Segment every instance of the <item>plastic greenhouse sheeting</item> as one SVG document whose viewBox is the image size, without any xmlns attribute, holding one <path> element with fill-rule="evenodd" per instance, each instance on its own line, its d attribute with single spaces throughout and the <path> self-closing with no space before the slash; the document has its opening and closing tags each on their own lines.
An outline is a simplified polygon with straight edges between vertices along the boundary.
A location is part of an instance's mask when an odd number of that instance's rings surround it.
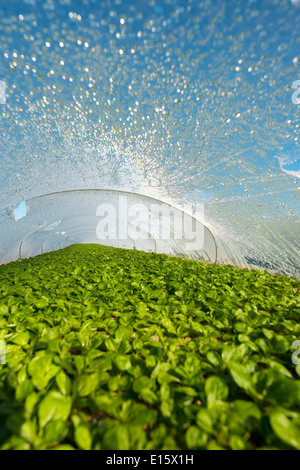
<svg viewBox="0 0 300 470">
<path fill-rule="evenodd" d="M 99 243 L 189 257 L 210 262 L 262 269 L 299 277 L 299 187 L 300 165 L 299 147 L 300 69 L 300 0 L 163 0 L 115 1 L 31 0 L 5 2 L 0 0 L 0 188 L 0 263 L 55 250 L 73 243 Z M 124 221 L 124 203 L 143 207 L 154 225 Z M 110 208 L 111 214 L 106 221 L 112 231 L 99 234 L 100 207 Z M 199 245 L 190 247 L 188 242 L 194 234 L 199 234 Z M 114 222 L 120 229 L 120 219 L 127 236 L 114 233 Z M 163 220 L 166 234 L 155 226 L 155 219 L 158 225 Z M 177 221 L 183 221 L 185 230 L 183 234 Z M 139 237 L 127 235 L 138 231 Z"/>
</svg>

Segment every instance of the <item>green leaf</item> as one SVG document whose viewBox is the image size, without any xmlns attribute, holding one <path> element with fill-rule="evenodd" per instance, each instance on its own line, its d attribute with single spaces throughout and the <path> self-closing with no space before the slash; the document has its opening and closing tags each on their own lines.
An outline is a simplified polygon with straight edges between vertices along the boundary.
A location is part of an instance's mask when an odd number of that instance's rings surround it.
<svg viewBox="0 0 300 470">
<path fill-rule="evenodd" d="M 208 434 L 200 430 L 198 427 L 194 426 L 190 426 L 186 433 L 186 436 L 185 436 L 187 448 L 193 450 L 201 449 L 205 448 L 209 438 Z"/>
<path fill-rule="evenodd" d="M 3 304 L 0 304 L 0 315 L 7 315 L 9 311 L 8 306 Z"/>
<path fill-rule="evenodd" d="M 21 401 L 22 401 L 28 397 L 32 392 L 34 388 L 32 383 L 31 381 L 27 379 L 17 385 L 15 393 L 16 400 Z"/>
<path fill-rule="evenodd" d="M 251 421 L 255 420 L 259 422 L 261 418 L 261 412 L 257 405 L 249 401 L 241 400 L 236 400 L 231 403 L 230 408 L 230 419 L 236 421 L 243 423 L 246 427 L 247 425 L 251 426 Z"/>
<path fill-rule="evenodd" d="M 117 342 L 119 342 L 123 340 L 124 339 L 126 339 L 131 336 L 133 331 L 131 327 L 126 327 L 122 325 L 115 331 L 115 337 Z"/>
<path fill-rule="evenodd" d="M 160 392 L 161 400 L 163 401 L 167 401 L 171 396 L 171 389 L 169 384 L 167 383 L 163 383 L 160 388 Z"/>
<path fill-rule="evenodd" d="M 214 429 L 215 421 L 212 413 L 207 409 L 203 408 L 203 409 L 199 410 L 196 417 L 196 422 L 198 427 L 205 432 L 209 434 L 213 434 L 214 433 Z"/>
<path fill-rule="evenodd" d="M 214 351 L 209 351 L 206 356 L 209 362 L 215 366 L 216 367 L 218 367 L 220 365 L 221 359 L 218 353 Z"/>
<path fill-rule="evenodd" d="M 65 395 L 69 395 L 71 391 L 71 380 L 63 370 L 61 370 L 56 376 L 55 381 L 56 379 L 56 383 L 61 393 Z"/>
<path fill-rule="evenodd" d="M 109 450 L 129 450 L 130 446 L 129 435 L 127 427 L 122 425 L 118 425 L 106 431 L 104 435 L 103 441 L 104 449 Z"/>
<path fill-rule="evenodd" d="M 92 446 L 92 438 L 88 426 L 82 425 L 80 425 L 76 427 L 74 435 L 75 441 L 78 447 L 83 450 L 90 450 Z"/>
<path fill-rule="evenodd" d="M 229 363 L 230 362 L 235 363 L 244 362 L 245 360 L 251 352 L 251 349 L 247 343 L 243 343 L 238 346 L 237 346 L 233 344 L 229 344 L 224 346 L 222 352 L 222 359 L 225 363 Z"/>
<path fill-rule="evenodd" d="M 156 394 L 150 389 L 145 388 L 140 391 L 140 395 L 141 399 L 147 403 L 151 404 L 155 404 L 158 402 L 158 398 Z"/>
<path fill-rule="evenodd" d="M 113 397 L 111 397 L 102 393 L 101 395 L 98 395 L 93 398 L 93 402 L 95 403 L 95 406 L 106 413 L 115 417 L 119 417 L 120 413 L 120 407 L 123 401 L 122 399 L 117 396 Z"/>
<path fill-rule="evenodd" d="M 66 451 L 75 450 L 74 447 L 68 444 L 61 444 L 61 445 L 51 448 L 51 450 L 57 450 Z"/>
<path fill-rule="evenodd" d="M 108 338 L 105 340 L 105 344 L 108 351 L 117 351 L 117 345 L 116 341 L 112 338 Z"/>
<path fill-rule="evenodd" d="M 128 426 L 129 437 L 130 445 L 131 449 L 136 450 L 140 450 L 145 449 L 145 448 L 147 441 L 147 437 L 145 431 L 139 426 L 130 424 L 130 426 Z"/>
<path fill-rule="evenodd" d="M 70 413 L 72 403 L 70 398 L 63 395 L 56 391 L 50 391 L 41 402 L 38 409 L 38 414 L 40 427 L 44 427 L 49 421 L 54 420 L 60 419 L 66 421 Z"/>
<path fill-rule="evenodd" d="M 36 439 L 36 426 L 34 422 L 35 421 L 25 421 L 21 426 L 19 436 L 31 444 L 35 444 L 34 443 Z"/>
<path fill-rule="evenodd" d="M 205 382 L 205 391 L 207 399 L 208 407 L 209 409 L 213 406 L 216 401 L 222 400 L 226 400 L 229 391 L 227 386 L 224 380 L 217 376 L 210 376 L 212 377 L 207 378 Z"/>
<path fill-rule="evenodd" d="M 272 428 L 277 436 L 284 442 L 298 450 L 300 450 L 300 422 L 296 424 L 291 420 L 283 413 L 279 411 L 273 411 L 270 416 L 270 421 Z"/>
<path fill-rule="evenodd" d="M 52 363 L 51 357 L 42 354 L 33 358 L 30 362 L 28 366 L 28 371 L 32 378 L 32 382 L 38 390 L 42 390 L 46 388 L 50 380 L 60 371 L 59 367 Z"/>
<path fill-rule="evenodd" d="M 78 397 L 83 397 L 87 396 L 96 391 L 99 385 L 99 374 L 95 373 L 96 374 L 86 375 L 88 374 L 81 375 L 75 379 L 73 386 L 73 390 L 74 394 L 80 396 Z"/>
<path fill-rule="evenodd" d="M 123 407 L 121 415 L 124 420 L 126 420 L 135 425 L 146 425 L 153 424 L 157 418 L 158 414 L 156 410 L 148 407 L 146 405 L 139 403 L 135 403 L 130 401 L 128 404 L 128 408 L 125 414 Z"/>
<path fill-rule="evenodd" d="M 225 450 L 225 448 L 221 446 L 221 445 L 217 443 L 219 442 L 216 442 L 216 440 L 212 440 L 208 443 L 207 448 L 207 450 Z"/>
<path fill-rule="evenodd" d="M 30 337 L 28 332 L 21 332 L 14 335 L 10 338 L 10 341 L 15 344 L 17 344 L 21 346 L 25 346 L 28 344 Z"/>
<path fill-rule="evenodd" d="M 249 449 L 249 446 L 248 446 L 246 441 L 240 436 L 238 436 L 232 435 L 234 436 L 230 436 L 230 446 L 232 450 L 245 450 Z"/>
<path fill-rule="evenodd" d="M 234 362 L 230 362 L 228 365 L 231 374 L 234 381 L 237 385 L 248 393 L 252 396 L 253 396 L 257 395 L 251 383 L 251 374 L 246 366 Z"/>
<path fill-rule="evenodd" d="M 295 405 L 300 405 L 300 381 L 298 380 L 290 379 L 283 376 L 279 376 L 278 379 L 274 380 L 268 387 L 267 392 L 267 399 L 271 401 L 272 403 L 287 407 L 291 407 Z"/>
<path fill-rule="evenodd" d="M 126 371 L 130 369 L 131 367 L 131 361 L 129 356 L 122 355 L 118 355 L 115 361 L 118 369 L 121 371 Z"/>
<path fill-rule="evenodd" d="M 36 308 L 41 309 L 45 308 L 46 307 L 49 305 L 48 300 L 44 298 L 41 299 L 36 301 L 35 304 Z"/>
<path fill-rule="evenodd" d="M 64 439 L 68 432 L 68 427 L 66 423 L 61 419 L 54 419 L 47 423 L 43 430 L 43 439 L 45 443 L 54 445 L 52 444 L 58 443 Z"/>
<path fill-rule="evenodd" d="M 291 344 L 289 340 L 289 339 L 282 335 L 275 335 L 272 340 L 271 343 L 275 352 L 279 354 L 282 354 L 290 350 Z"/>
<path fill-rule="evenodd" d="M 174 399 L 169 399 L 167 400 L 163 400 L 161 403 L 161 407 L 160 407 L 162 415 L 167 418 L 171 417 L 172 413 L 174 409 L 174 403 L 175 405 Z"/>
<path fill-rule="evenodd" d="M 155 387 L 155 381 L 147 376 L 142 375 L 134 380 L 132 388 L 135 393 L 140 393 L 143 389 L 147 388 L 150 389 Z"/>
</svg>

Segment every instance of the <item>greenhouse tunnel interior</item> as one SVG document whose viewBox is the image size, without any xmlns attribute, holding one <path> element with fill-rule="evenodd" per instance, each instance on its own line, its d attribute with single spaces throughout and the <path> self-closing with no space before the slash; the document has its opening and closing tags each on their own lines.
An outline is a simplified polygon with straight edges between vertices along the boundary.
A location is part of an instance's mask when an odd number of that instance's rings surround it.
<svg viewBox="0 0 300 470">
<path fill-rule="evenodd" d="M 298 278 L 300 274 L 299 246 L 299 187 L 300 165 L 299 141 L 300 79 L 300 2 L 296 0 L 229 0 L 182 1 L 174 0 L 129 2 L 125 0 L 87 1 L 24 0 L 0 3 L 0 128 L 0 264 L 57 250 L 78 243 L 94 243 L 185 257 L 215 264 L 231 264 L 241 268 L 261 269 Z M 123 218 L 129 207 L 136 207 L 136 217 Z M 99 230 L 102 218 L 106 218 L 106 232 Z M 138 207 L 144 216 L 137 215 Z"/>
</svg>

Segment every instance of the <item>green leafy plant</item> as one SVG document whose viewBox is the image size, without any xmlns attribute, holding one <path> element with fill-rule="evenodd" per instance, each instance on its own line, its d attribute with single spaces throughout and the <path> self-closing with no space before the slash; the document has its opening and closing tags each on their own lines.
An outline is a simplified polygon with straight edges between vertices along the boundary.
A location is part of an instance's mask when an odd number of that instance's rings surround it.
<svg viewBox="0 0 300 470">
<path fill-rule="evenodd" d="M 56 252 L 0 266 L 0 338 L 6 345 L 6 363 L 0 365 L 0 449 L 172 449 L 300 449 L 300 367 L 292 363 L 293 343 L 300 335 L 300 310 L 299 281 L 287 277 L 271 275 L 264 271 L 251 271 L 230 266 L 216 266 L 174 257 L 94 245 L 77 245 Z"/>
</svg>

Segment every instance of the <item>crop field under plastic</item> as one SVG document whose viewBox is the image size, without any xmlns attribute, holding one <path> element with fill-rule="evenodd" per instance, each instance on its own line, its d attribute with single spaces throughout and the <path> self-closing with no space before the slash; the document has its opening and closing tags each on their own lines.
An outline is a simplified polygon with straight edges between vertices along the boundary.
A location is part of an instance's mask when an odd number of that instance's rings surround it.
<svg viewBox="0 0 300 470">
<path fill-rule="evenodd" d="M 56 252 L 0 266 L 0 339 L 5 349 L 0 366 L 0 449 L 169 449 L 300 449 L 300 365 L 291 359 L 297 356 L 293 343 L 300 338 L 300 310 L 299 281 L 287 277 L 271 275 L 264 271 L 251 271 L 230 266 L 214 266 L 164 255 L 93 245 L 77 245 Z"/>
</svg>

